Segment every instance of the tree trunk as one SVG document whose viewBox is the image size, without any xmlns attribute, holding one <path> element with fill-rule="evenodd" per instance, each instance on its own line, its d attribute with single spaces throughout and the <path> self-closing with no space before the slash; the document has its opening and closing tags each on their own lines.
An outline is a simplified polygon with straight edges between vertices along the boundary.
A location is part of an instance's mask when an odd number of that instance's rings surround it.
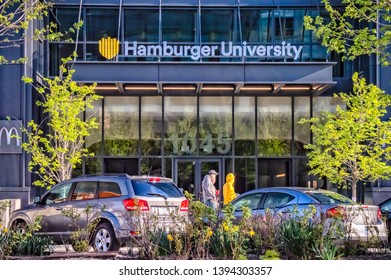
<svg viewBox="0 0 391 280">
<path fill-rule="evenodd" d="M 357 194 L 356 190 L 357 186 L 357 182 L 355 181 L 353 181 L 352 184 L 351 189 L 352 187 L 352 200 L 355 202 L 357 202 Z"/>
</svg>

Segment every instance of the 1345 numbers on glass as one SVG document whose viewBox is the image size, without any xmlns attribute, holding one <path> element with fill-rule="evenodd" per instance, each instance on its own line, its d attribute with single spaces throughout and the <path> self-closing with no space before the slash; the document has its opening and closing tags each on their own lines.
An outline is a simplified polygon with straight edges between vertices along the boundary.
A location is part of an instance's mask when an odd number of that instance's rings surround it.
<svg viewBox="0 0 391 280">
<path fill-rule="evenodd" d="M 213 275 L 270 275 L 272 268 L 273 267 L 245 267 L 235 266 L 233 267 L 213 267 Z"/>
</svg>

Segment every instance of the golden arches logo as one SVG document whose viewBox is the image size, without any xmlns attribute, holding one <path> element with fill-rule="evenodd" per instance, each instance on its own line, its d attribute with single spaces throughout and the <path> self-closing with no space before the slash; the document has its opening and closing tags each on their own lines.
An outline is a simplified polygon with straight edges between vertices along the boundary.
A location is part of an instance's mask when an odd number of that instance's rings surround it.
<svg viewBox="0 0 391 280">
<path fill-rule="evenodd" d="M 111 59 L 117 55 L 119 51 L 119 42 L 116 40 L 118 39 L 107 37 L 109 38 L 103 38 L 100 40 L 99 41 L 99 51 L 103 57 L 108 58 L 106 59 Z"/>
</svg>

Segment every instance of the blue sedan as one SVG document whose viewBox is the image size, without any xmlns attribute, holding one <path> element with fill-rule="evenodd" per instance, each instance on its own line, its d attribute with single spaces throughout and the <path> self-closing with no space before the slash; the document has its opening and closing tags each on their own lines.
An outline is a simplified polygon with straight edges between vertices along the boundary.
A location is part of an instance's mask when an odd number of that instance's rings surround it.
<svg viewBox="0 0 391 280">
<path fill-rule="evenodd" d="M 342 217 L 344 222 L 351 223 L 355 235 L 350 238 L 353 240 L 363 240 L 375 235 L 385 242 L 387 239 L 387 233 L 386 226 L 381 218 L 381 213 L 378 206 L 374 205 L 361 205 L 342 195 L 335 192 L 320 189 L 293 187 L 274 187 L 270 188 L 262 188 L 246 192 L 242 194 L 231 202 L 237 222 L 241 220 L 242 216 L 242 209 L 244 205 L 250 208 L 253 216 L 264 216 L 268 210 L 283 217 L 288 217 L 297 214 L 301 215 L 305 209 L 310 209 L 311 206 L 315 207 L 319 213 L 323 213 L 327 218 L 338 217 Z"/>
</svg>

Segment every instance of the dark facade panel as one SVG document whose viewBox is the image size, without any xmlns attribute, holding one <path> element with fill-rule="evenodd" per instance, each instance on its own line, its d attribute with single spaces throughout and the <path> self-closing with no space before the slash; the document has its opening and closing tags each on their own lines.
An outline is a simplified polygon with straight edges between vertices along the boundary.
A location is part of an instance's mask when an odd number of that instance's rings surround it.
<svg viewBox="0 0 391 280">
<path fill-rule="evenodd" d="M 303 63 L 292 63 L 288 64 L 280 63 L 259 64 L 223 63 L 218 64 L 208 63 L 162 63 L 156 64 L 142 63 L 135 63 L 77 62 L 73 65 L 76 72 L 74 76 L 75 80 L 80 82 L 117 83 L 222 83 L 312 83 L 332 83 L 332 68 L 335 63 L 319 63 L 315 64 Z"/>
<path fill-rule="evenodd" d="M 0 177 L 0 187 L 20 187 L 22 184 L 22 175 L 20 172 L 21 169 L 19 167 L 21 164 L 21 159 L 22 155 L 14 155 L 0 154 L 0 158 L 1 170 L 2 173 Z"/>
<path fill-rule="evenodd" d="M 243 82 L 244 78 L 244 65 L 240 64 L 227 64 L 223 65 L 219 64 L 208 64 L 203 64 L 159 64 L 160 74 L 159 81 L 163 83 L 239 83 Z"/>
<path fill-rule="evenodd" d="M 287 64 L 282 63 L 280 64 L 262 64 L 246 65 L 245 79 L 245 83 L 304 83 L 302 84 L 311 83 L 330 83 L 332 80 L 332 69 L 333 63 L 315 64 L 305 63 L 301 64 L 299 63 Z"/>
<path fill-rule="evenodd" d="M 88 62 L 76 62 L 74 65 L 75 73 L 73 77 L 75 81 L 90 83 L 96 82 L 103 83 L 120 83 L 124 82 L 145 83 L 157 83 L 159 79 L 158 67 L 153 64 L 125 63 L 110 63 Z"/>
<path fill-rule="evenodd" d="M 21 81 L 22 71 L 21 73 L 22 67 L 21 65 L 1 65 L 0 68 L 0 119 L 4 120 L 9 116 L 18 119 L 22 118 L 21 106 L 22 102 L 21 98 L 22 92 Z"/>
</svg>

